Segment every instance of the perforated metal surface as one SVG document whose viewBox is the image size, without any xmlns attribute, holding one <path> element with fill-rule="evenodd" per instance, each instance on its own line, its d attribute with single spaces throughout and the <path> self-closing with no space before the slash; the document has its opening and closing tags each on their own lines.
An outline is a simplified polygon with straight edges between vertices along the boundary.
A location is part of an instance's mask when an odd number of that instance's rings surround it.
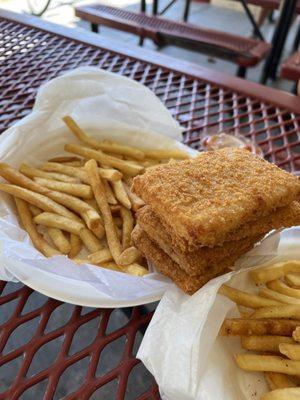
<svg viewBox="0 0 300 400">
<path fill-rule="evenodd" d="M 82 34 L 21 16 L 17 17 L 1 11 L 0 17 L 0 132 L 4 130 L 30 112 L 38 87 L 44 82 L 66 71 L 81 65 L 92 65 L 130 77 L 142 83 L 155 92 L 185 129 L 185 143 L 197 148 L 205 135 L 222 131 L 245 135 L 261 146 L 267 158 L 281 166 L 294 172 L 298 170 L 300 157 L 299 122 L 300 100 L 295 97 L 218 73 L 204 70 L 194 65 L 153 55 L 140 49 L 136 50 L 99 40 L 96 35 Z M 58 302 L 39 295 L 41 304 L 38 308 L 33 308 L 30 296 L 38 296 L 26 287 L 16 288 L 14 284 L 0 284 L 0 400 L 33 399 L 58 399 L 67 375 L 74 384 L 70 392 L 60 397 L 68 399 L 134 400 L 159 399 L 157 388 L 134 356 L 142 336 L 138 331 L 139 327 L 146 327 L 151 317 L 151 312 L 143 313 L 141 308 L 134 308 L 129 320 L 125 319 L 120 310 L 85 310 Z M 52 345 L 56 348 L 48 350 L 53 357 L 43 357 L 39 352 Z M 56 318 L 59 322 L 53 327 L 49 321 Z M 134 391 L 142 385 L 144 393 L 138 393 Z M 10 375 L 11 379 L 7 382 L 3 377 Z M 22 25 L 24 20 L 33 26 Z M 138 374 L 135 368 L 141 368 Z M 77 348 L 80 341 L 82 348 Z M 112 365 L 106 361 L 113 361 Z"/>
</svg>

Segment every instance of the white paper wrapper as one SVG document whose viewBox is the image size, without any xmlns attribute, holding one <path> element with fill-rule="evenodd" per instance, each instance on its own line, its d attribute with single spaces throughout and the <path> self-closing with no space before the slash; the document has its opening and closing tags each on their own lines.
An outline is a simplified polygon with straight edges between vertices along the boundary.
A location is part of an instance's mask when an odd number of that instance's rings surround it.
<svg viewBox="0 0 300 400">
<path fill-rule="evenodd" d="M 256 266 L 262 263 L 270 263 L 293 259 L 300 259 L 300 227 L 294 227 L 269 236 L 259 245 L 240 259 L 236 266 L 241 269 L 237 272 L 233 272 L 212 280 L 192 296 L 185 295 L 182 291 L 176 288 L 171 288 L 162 298 L 147 330 L 137 355 L 154 376 L 159 386 L 164 400 L 258 400 L 262 394 L 268 390 L 262 374 L 246 372 L 238 368 L 233 358 L 233 353 L 242 352 L 239 338 L 218 338 L 218 331 L 226 315 L 239 316 L 238 310 L 235 304 L 223 296 L 217 294 L 219 287 L 225 282 L 234 287 L 254 293 L 257 288 L 250 280 L 248 272 L 250 267 Z"/>
<path fill-rule="evenodd" d="M 73 134 L 68 131 L 61 119 L 64 115 L 71 115 L 89 135 L 102 139 L 110 139 L 142 148 L 184 148 L 192 155 L 197 153 L 177 142 L 182 139 L 182 130 L 161 102 L 149 89 L 134 81 L 99 69 L 86 67 L 75 70 L 51 81 L 40 88 L 32 113 L 0 136 L 0 160 L 18 168 L 23 161 L 35 167 L 50 158 L 63 154 L 64 143 L 77 141 Z M 0 192 L 0 279 L 9 280 L 21 280 L 29 286 L 52 297 L 72 303 L 90 306 L 110 307 L 135 305 L 154 301 L 160 298 L 167 288 L 173 285 L 170 281 L 159 274 L 153 273 L 141 278 L 86 265 L 78 266 L 62 255 L 47 259 L 33 248 L 26 232 L 19 227 L 13 202 L 9 196 Z"/>
</svg>

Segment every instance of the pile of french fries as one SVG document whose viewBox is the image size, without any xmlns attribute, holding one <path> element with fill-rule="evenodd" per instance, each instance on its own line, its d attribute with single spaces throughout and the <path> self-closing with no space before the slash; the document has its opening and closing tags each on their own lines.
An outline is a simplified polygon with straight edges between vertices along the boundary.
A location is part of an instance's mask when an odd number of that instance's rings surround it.
<svg viewBox="0 0 300 400">
<path fill-rule="evenodd" d="M 18 170 L 4 163 L 0 163 L 0 175 L 9 183 L 0 183 L 0 190 L 13 196 L 21 223 L 28 233 L 34 246 L 47 257 L 58 255 L 66 255 L 79 264 L 87 263 L 138 276 L 142 276 L 148 273 L 146 262 L 135 247 L 131 245 L 131 233 L 135 225 L 135 212 L 145 204 L 130 189 L 133 177 L 144 172 L 148 168 L 157 164 L 187 158 L 187 154 L 179 150 L 142 150 L 106 140 L 98 141 L 86 135 L 71 117 L 67 116 L 62 119 L 68 128 L 79 140 L 80 144 L 67 143 L 63 149 L 72 155 L 53 158 L 44 163 L 40 168 L 34 168 L 23 163 Z"/>
<path fill-rule="evenodd" d="M 292 260 L 267 266 L 263 266 L 250 272 L 251 277 L 255 284 L 259 285 L 258 294 L 251 294 L 223 285 L 218 292 L 233 301 L 240 307 L 241 318 L 226 318 L 220 330 L 220 336 L 241 336 L 241 346 L 248 351 L 255 352 L 254 354 L 238 354 L 234 356 L 239 367 L 247 371 L 260 371 L 265 373 L 266 380 L 271 391 L 263 396 L 261 400 L 289 400 L 300 399 L 300 360 L 300 260 Z M 241 307 L 247 308 L 241 311 Z"/>
</svg>

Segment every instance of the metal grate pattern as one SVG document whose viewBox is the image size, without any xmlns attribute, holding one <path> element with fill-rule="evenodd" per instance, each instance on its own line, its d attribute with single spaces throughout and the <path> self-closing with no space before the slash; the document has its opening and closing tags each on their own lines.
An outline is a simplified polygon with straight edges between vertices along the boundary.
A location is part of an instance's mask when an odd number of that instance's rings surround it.
<svg viewBox="0 0 300 400">
<path fill-rule="evenodd" d="M 34 397 L 38 399 L 61 399 L 62 392 L 66 400 L 102 399 L 154 400 L 159 398 L 158 390 L 152 377 L 135 357 L 142 335 L 152 316 L 152 312 L 139 308 L 127 309 L 126 315 L 120 310 L 93 309 L 65 304 L 38 294 L 23 285 L 16 289 L 14 284 L 0 282 L 0 325 L 1 329 L 0 352 L 0 400 L 30 399 Z"/>
<path fill-rule="evenodd" d="M 0 18 L 0 133 L 29 113 L 33 105 L 37 89 L 44 82 L 78 66 L 91 65 L 121 74 L 136 80 L 150 88 L 162 101 L 185 129 L 185 143 L 195 148 L 199 147 L 202 138 L 211 133 L 224 132 L 243 134 L 261 146 L 267 158 L 288 170 L 295 172 L 299 169 L 300 150 L 299 123 L 300 115 L 287 110 L 271 97 L 268 101 L 251 86 L 252 95 L 244 94 L 242 81 L 234 80 L 238 84 L 230 84 L 230 78 L 218 85 L 189 73 L 180 73 L 175 70 L 102 48 L 38 28 L 5 18 Z M 48 400 L 61 398 L 58 393 L 66 387 L 65 382 L 73 381 L 71 391 L 65 391 L 63 398 L 69 400 L 106 399 L 129 400 L 158 400 L 159 396 L 157 387 L 135 356 L 143 332 L 153 313 L 142 308 L 127 310 L 128 318 L 119 310 L 88 309 L 64 304 L 33 292 L 29 288 L 1 282 L 0 287 L 0 400 L 25 400 L 33 398 Z M 38 308 L 32 306 L 32 296 L 39 296 L 40 304 Z M 137 389 L 143 387 L 142 393 L 138 393 Z M 212 77 L 220 80 L 217 73 Z M 288 98 L 295 106 L 294 99 Z"/>
</svg>

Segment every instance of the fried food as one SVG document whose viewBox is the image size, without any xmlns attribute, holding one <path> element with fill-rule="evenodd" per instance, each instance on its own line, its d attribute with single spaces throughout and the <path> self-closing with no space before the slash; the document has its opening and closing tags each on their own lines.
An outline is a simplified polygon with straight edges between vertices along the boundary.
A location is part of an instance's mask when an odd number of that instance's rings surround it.
<svg viewBox="0 0 300 400">
<path fill-rule="evenodd" d="M 269 355 L 242 354 L 241 354 L 239 354 L 234 356 L 239 367 L 247 371 L 265 371 L 276 372 L 285 374 L 290 375 L 300 375 L 300 362 L 298 361 L 288 360 L 285 358 L 277 356 Z"/>
<path fill-rule="evenodd" d="M 227 240 L 230 234 L 251 222 L 269 214 L 276 208 L 286 206 L 296 199 L 300 192 L 300 181 L 294 176 L 243 149 L 226 149 L 210 152 L 203 152 L 197 158 L 176 163 L 160 165 L 149 169 L 142 175 L 134 177 L 132 190 L 147 203 L 159 217 L 163 224 L 175 235 L 174 239 L 183 251 L 192 250 L 199 245 L 208 246 L 220 245 Z"/>
<path fill-rule="evenodd" d="M 272 372 L 265 372 L 264 374 L 270 390 L 282 389 L 287 388 L 296 387 L 297 385 L 291 380 L 289 376 L 280 373 Z M 287 397 L 285 398 L 291 400 L 289 399 L 291 398 Z"/>
<path fill-rule="evenodd" d="M 251 277 L 256 284 L 265 283 L 282 277 L 287 274 L 291 273 L 300 272 L 300 260 L 290 260 L 288 261 L 281 262 L 274 264 L 260 267 L 255 269 L 250 272 Z"/>
<path fill-rule="evenodd" d="M 69 241 L 61 230 L 62 229 L 54 228 L 49 228 L 48 227 L 47 232 L 50 238 L 55 246 L 62 254 L 66 254 L 67 255 L 71 250 L 71 246 Z"/>
<path fill-rule="evenodd" d="M 285 336 L 267 335 L 257 336 L 254 335 L 250 336 L 241 336 L 241 344 L 244 349 L 252 351 L 265 352 L 279 353 L 279 345 L 283 343 L 293 344 L 294 341 L 291 337 Z"/>
<path fill-rule="evenodd" d="M 170 278 L 185 292 L 189 294 L 193 294 L 201 287 L 211 279 L 228 271 L 221 264 L 207 271 L 202 275 L 197 275 L 192 277 L 179 267 L 179 265 L 170 258 L 163 250 L 150 240 L 149 237 L 137 224 L 132 233 L 132 240 L 135 245 L 146 258 L 147 256 L 147 260 L 154 264 L 157 269 L 163 274 Z"/>
<path fill-rule="evenodd" d="M 262 396 L 261 400 L 299 400 L 300 396 L 300 388 L 294 387 L 288 387 L 290 388 L 285 388 L 273 390 L 274 391 L 269 392 Z"/>
<path fill-rule="evenodd" d="M 253 247 L 255 243 L 259 241 L 262 237 L 258 236 L 250 237 L 239 241 L 227 242 L 222 246 L 218 246 L 214 248 L 206 247 L 201 247 L 191 252 L 183 252 L 177 247 L 172 244 L 172 236 L 161 223 L 159 219 L 149 206 L 146 206 L 138 210 L 137 215 L 139 225 L 147 234 L 151 240 L 155 243 L 185 271 L 192 276 L 198 275 L 204 272 L 208 268 L 214 268 L 221 262 L 224 268 L 233 266 L 236 260 Z"/>
<path fill-rule="evenodd" d="M 83 222 L 79 222 L 54 213 L 46 212 L 44 212 L 34 217 L 34 222 L 38 224 L 53 228 L 61 229 L 62 230 L 79 235 L 81 230 L 85 228 L 85 226 Z"/>
</svg>

